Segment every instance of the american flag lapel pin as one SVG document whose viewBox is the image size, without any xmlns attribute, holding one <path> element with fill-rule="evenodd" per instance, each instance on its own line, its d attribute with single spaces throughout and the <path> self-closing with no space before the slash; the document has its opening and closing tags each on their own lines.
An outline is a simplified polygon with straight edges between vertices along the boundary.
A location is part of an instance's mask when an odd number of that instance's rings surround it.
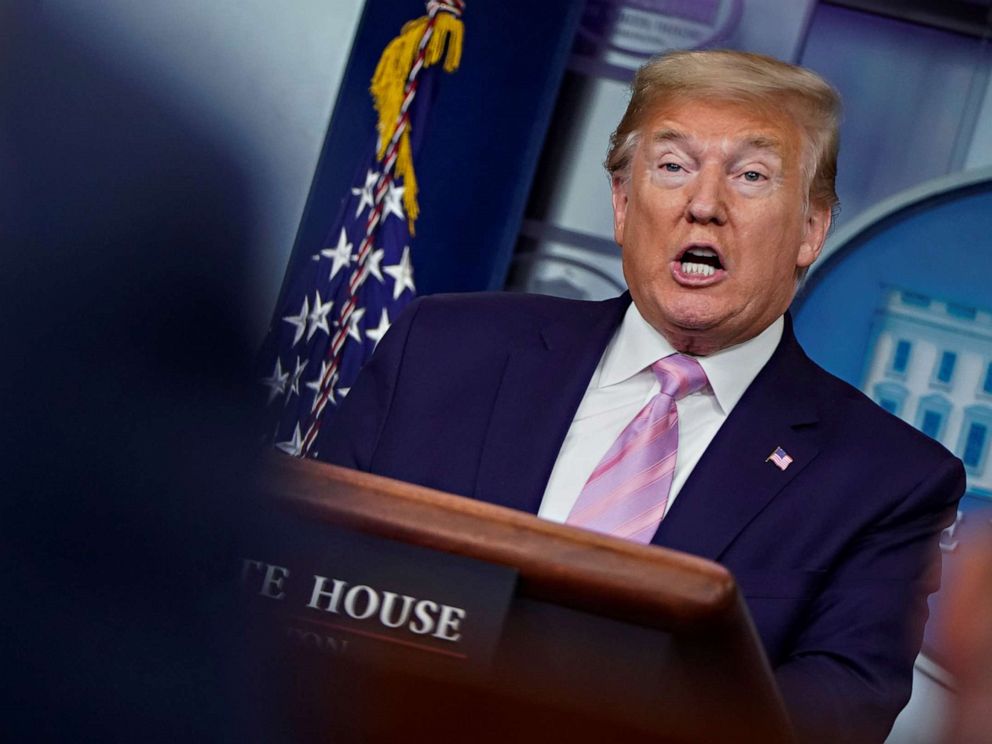
<svg viewBox="0 0 992 744">
<path fill-rule="evenodd" d="M 766 462 L 771 462 L 783 471 L 793 462 L 793 458 L 781 447 L 779 446 L 766 458 Z"/>
</svg>

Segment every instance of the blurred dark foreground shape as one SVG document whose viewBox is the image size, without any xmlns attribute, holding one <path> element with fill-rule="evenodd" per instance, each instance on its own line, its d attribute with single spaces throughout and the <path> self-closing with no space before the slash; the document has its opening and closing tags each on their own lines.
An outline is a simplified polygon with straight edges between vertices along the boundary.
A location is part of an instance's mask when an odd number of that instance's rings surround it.
<svg viewBox="0 0 992 744">
<path fill-rule="evenodd" d="M 202 121 L 170 99 L 146 73 L 83 45 L 50 23 L 42 3 L 14 3 L 0 9 L 4 40 L 0 54 L 0 409 L 2 413 L 0 546 L 6 570 L 2 605 L 4 732 L 5 741 L 249 741 L 253 706 L 247 699 L 235 585 L 240 522 L 252 514 L 251 463 L 255 458 L 243 376 L 254 344 L 243 324 L 251 256 L 246 252 L 254 205 L 236 159 Z"/>
</svg>

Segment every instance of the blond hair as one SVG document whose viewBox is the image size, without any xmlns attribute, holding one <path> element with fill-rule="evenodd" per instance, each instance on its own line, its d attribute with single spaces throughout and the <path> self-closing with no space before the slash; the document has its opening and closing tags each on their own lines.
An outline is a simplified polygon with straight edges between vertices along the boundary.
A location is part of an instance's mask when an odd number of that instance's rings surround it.
<svg viewBox="0 0 992 744">
<path fill-rule="evenodd" d="M 705 97 L 771 107 L 786 112 L 804 132 L 806 139 L 802 168 L 808 203 L 833 210 L 838 202 L 835 186 L 837 157 L 839 144 L 840 98 L 836 91 L 821 77 L 812 71 L 762 55 L 727 50 L 673 52 L 654 58 L 639 69 L 633 80 L 631 98 L 623 117 L 610 139 L 610 146 L 605 165 L 612 178 L 627 180 L 632 156 L 638 140 L 638 135 L 648 116 L 667 101 L 680 98 L 696 99 Z"/>
</svg>

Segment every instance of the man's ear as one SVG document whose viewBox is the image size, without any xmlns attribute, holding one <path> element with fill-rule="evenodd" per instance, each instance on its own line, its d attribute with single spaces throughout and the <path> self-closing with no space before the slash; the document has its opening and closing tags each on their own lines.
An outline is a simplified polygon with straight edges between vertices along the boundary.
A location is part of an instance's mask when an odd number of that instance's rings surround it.
<svg viewBox="0 0 992 744">
<path fill-rule="evenodd" d="M 626 179 L 619 175 L 612 176 L 612 198 L 614 222 L 614 234 L 615 240 L 622 248 L 624 241 L 624 230 L 625 218 L 628 201 L 628 183 Z"/>
<path fill-rule="evenodd" d="M 805 222 L 804 239 L 800 246 L 797 261 L 797 268 L 806 268 L 812 265 L 820 255 L 828 233 L 832 217 L 832 213 L 829 207 L 811 207 Z"/>
</svg>

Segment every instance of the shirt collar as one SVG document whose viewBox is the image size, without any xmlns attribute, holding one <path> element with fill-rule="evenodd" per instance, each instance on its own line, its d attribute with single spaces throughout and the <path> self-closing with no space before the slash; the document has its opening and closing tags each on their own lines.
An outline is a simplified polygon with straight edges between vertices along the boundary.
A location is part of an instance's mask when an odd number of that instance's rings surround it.
<svg viewBox="0 0 992 744">
<path fill-rule="evenodd" d="M 706 373 L 712 390 L 724 414 L 728 415 L 761 369 L 770 358 L 781 338 L 784 326 L 784 319 L 780 317 L 754 338 L 710 355 L 697 358 Z M 645 369 L 655 361 L 676 352 L 670 343 L 642 317 L 635 304 L 631 303 L 618 330 L 606 348 L 597 379 L 592 381 L 595 387 L 602 388 L 622 382 Z"/>
</svg>

